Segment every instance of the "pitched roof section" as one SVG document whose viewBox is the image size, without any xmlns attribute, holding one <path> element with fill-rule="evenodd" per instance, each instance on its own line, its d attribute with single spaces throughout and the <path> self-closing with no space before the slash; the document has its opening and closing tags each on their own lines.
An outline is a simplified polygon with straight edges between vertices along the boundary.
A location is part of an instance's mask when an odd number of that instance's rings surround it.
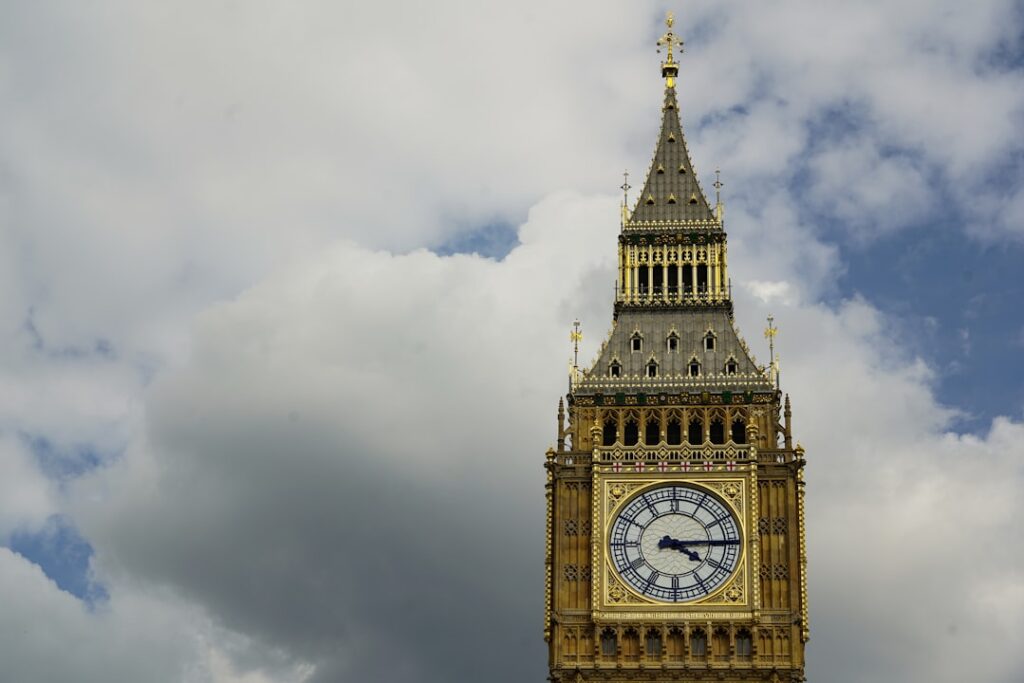
<svg viewBox="0 0 1024 683">
<path fill-rule="evenodd" d="M 756 365 L 745 342 L 739 338 L 729 313 L 721 308 L 678 315 L 662 311 L 628 311 L 619 316 L 592 367 L 585 371 L 572 392 L 577 395 L 600 393 L 612 394 L 617 392 L 636 393 L 695 391 L 772 391 L 772 383 L 764 369 Z M 617 376 L 611 374 L 610 367 L 614 363 L 619 365 Z M 656 367 L 653 378 L 647 368 L 653 361 Z M 698 365 L 697 373 L 693 374 L 689 366 L 695 361 Z M 714 338 L 710 349 L 706 342 L 709 333 Z M 670 337 L 675 337 L 674 348 L 669 342 Z"/>
<path fill-rule="evenodd" d="M 626 228 L 634 227 L 634 224 L 651 222 L 670 223 L 716 222 L 714 214 L 695 176 L 680 122 L 675 89 L 672 84 L 666 87 L 661 127 L 657 148 L 642 191 L 632 214 L 626 222 Z"/>
</svg>

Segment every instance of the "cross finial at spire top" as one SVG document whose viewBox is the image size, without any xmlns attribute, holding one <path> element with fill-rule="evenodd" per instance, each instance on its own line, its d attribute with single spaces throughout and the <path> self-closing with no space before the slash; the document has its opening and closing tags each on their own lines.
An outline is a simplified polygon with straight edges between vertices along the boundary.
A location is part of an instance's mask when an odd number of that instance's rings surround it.
<svg viewBox="0 0 1024 683">
<path fill-rule="evenodd" d="M 673 50 L 678 48 L 680 54 L 683 54 L 683 41 L 673 33 L 672 28 L 675 22 L 674 15 L 671 11 L 667 13 L 665 23 L 668 30 L 657 42 L 659 54 L 663 47 L 667 53 L 666 60 L 662 62 L 662 76 L 666 79 L 668 87 L 674 87 L 675 79 L 678 73 L 678 66 L 674 59 Z"/>
</svg>

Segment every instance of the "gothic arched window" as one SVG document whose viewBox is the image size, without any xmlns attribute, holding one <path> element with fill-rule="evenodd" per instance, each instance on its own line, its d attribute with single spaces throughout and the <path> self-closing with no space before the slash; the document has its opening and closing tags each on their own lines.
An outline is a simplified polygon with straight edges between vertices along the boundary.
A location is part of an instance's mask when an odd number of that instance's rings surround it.
<svg viewBox="0 0 1024 683">
<path fill-rule="evenodd" d="M 667 642 L 667 653 L 669 661 L 682 661 L 684 657 L 684 635 L 678 628 L 674 628 L 669 631 Z"/>
<path fill-rule="evenodd" d="M 725 428 L 723 422 L 719 419 L 716 418 L 711 422 L 709 432 L 711 443 L 717 445 L 721 445 L 725 443 Z"/>
<path fill-rule="evenodd" d="M 611 446 L 615 444 L 617 433 L 617 428 L 616 421 L 612 418 L 607 418 L 604 423 L 602 433 L 602 446 Z"/>
<path fill-rule="evenodd" d="M 627 661 L 637 661 L 640 657 L 640 638 L 639 634 L 635 629 L 629 628 L 623 633 L 622 648 L 622 657 Z"/>
<path fill-rule="evenodd" d="M 715 335 L 709 331 L 704 338 L 704 349 L 707 351 L 712 351 L 715 349 L 716 339 Z"/>
<path fill-rule="evenodd" d="M 749 631 L 745 629 L 742 629 L 736 633 L 736 641 L 735 650 L 737 658 L 748 660 L 752 657 L 752 637 Z"/>
<path fill-rule="evenodd" d="M 697 267 L 697 288 L 699 293 L 706 294 L 708 289 L 708 266 L 705 264 L 699 264 Z"/>
<path fill-rule="evenodd" d="M 609 365 L 609 377 L 621 377 L 621 364 L 617 361 L 612 361 Z"/>
<path fill-rule="evenodd" d="M 567 659 L 575 659 L 576 655 L 577 641 L 575 634 L 569 633 L 564 637 L 563 644 L 563 653 Z"/>
<path fill-rule="evenodd" d="M 712 638 L 712 653 L 715 658 L 720 661 L 728 658 L 729 652 L 729 633 L 723 628 L 719 628 L 714 631 Z"/>
<path fill-rule="evenodd" d="M 606 658 L 614 658 L 617 652 L 617 638 L 615 633 L 611 628 L 606 628 L 601 635 L 601 654 Z"/>
<path fill-rule="evenodd" d="M 668 445 L 680 445 L 682 441 L 681 425 L 678 419 L 674 418 L 668 422 L 666 433 L 666 438 Z"/>
<path fill-rule="evenodd" d="M 732 441 L 737 444 L 746 444 L 746 424 L 740 417 L 732 421 L 731 432 Z"/>
<path fill-rule="evenodd" d="M 657 377 L 658 373 L 658 365 L 656 361 L 652 359 L 647 365 L 647 375 L 649 378 L 653 378 Z"/>
<path fill-rule="evenodd" d="M 637 422 L 631 418 L 625 425 L 623 443 L 627 446 L 636 446 L 639 440 L 639 428 Z"/>
<path fill-rule="evenodd" d="M 773 642 L 772 633 L 766 629 L 762 629 L 759 631 L 758 648 L 759 659 L 766 661 L 771 661 L 773 650 Z"/>
<path fill-rule="evenodd" d="M 657 445 L 660 441 L 660 425 L 657 418 L 649 418 L 645 426 L 645 444 L 650 446 Z"/>
<path fill-rule="evenodd" d="M 699 419 L 695 418 L 689 423 L 688 430 L 688 441 L 690 445 L 698 445 L 702 444 L 704 440 L 703 429 L 703 424 Z"/>
<path fill-rule="evenodd" d="M 707 639 L 705 633 L 702 629 L 698 628 L 691 631 L 690 642 L 690 655 L 696 660 L 703 660 L 707 654 Z"/>
<path fill-rule="evenodd" d="M 646 634 L 646 655 L 650 658 L 660 658 L 662 651 L 661 633 L 654 629 L 649 629 Z"/>
</svg>

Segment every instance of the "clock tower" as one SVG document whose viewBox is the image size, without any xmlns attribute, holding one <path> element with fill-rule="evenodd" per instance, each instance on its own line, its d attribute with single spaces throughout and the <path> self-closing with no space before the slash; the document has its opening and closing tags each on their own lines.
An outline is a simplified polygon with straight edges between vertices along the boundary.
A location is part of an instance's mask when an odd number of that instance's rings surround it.
<svg viewBox="0 0 1024 683">
<path fill-rule="evenodd" d="M 667 33 L 658 41 L 666 56 L 660 67 L 665 84 L 660 131 L 647 177 L 632 210 L 624 198 L 612 329 L 591 368 L 573 368 L 567 402 L 559 401 L 557 447 L 547 452 L 546 637 L 551 681 L 578 683 L 584 681 L 804 681 L 804 646 L 808 639 L 803 488 L 804 451 L 792 441 L 790 403 L 780 390 L 776 363 L 759 366 L 734 325 L 722 204 L 710 205 L 693 169 L 680 121 L 676 85 L 682 41 L 673 34 L 670 14 Z M 769 318 L 768 338 L 776 332 Z"/>
</svg>

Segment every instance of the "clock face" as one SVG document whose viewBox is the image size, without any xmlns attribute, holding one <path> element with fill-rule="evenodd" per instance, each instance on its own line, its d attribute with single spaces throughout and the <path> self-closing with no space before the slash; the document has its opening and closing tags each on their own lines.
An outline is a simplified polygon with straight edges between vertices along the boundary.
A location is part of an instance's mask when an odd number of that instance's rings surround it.
<svg viewBox="0 0 1024 683">
<path fill-rule="evenodd" d="M 636 591 L 649 598 L 669 602 L 687 602 L 705 597 L 720 587 L 733 573 L 739 562 L 741 545 L 738 524 L 730 510 L 716 497 L 703 489 L 681 484 L 649 488 L 628 502 L 618 513 L 611 524 L 609 539 L 612 563 L 621 578 Z"/>
</svg>

